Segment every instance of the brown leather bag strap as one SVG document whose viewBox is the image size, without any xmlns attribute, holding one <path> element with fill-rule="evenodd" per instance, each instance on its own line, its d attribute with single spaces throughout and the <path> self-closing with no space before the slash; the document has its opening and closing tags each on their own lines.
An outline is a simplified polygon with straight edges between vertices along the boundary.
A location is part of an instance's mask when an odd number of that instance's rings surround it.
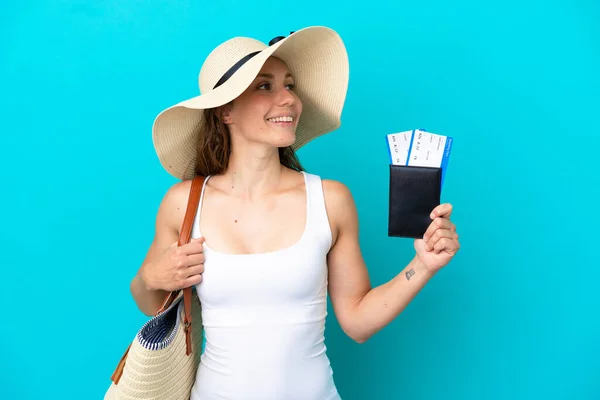
<svg viewBox="0 0 600 400">
<path fill-rule="evenodd" d="M 189 242 L 191 238 L 192 228 L 195 216 L 197 212 L 201 194 L 205 179 L 203 176 L 196 176 L 192 181 L 186 211 L 180 232 L 179 241 L 178 245 L 181 246 Z"/>
<path fill-rule="evenodd" d="M 205 178 L 202 176 L 196 176 L 192 182 L 185 216 L 181 228 L 178 246 L 181 246 L 190 242 L 194 219 L 198 209 L 201 192 L 204 184 Z M 192 288 L 188 287 L 183 289 L 185 315 L 184 316 L 184 326 L 186 337 L 186 355 L 191 354 L 192 350 L 191 332 L 192 316 Z"/>
<path fill-rule="evenodd" d="M 194 219 L 197 212 L 201 193 L 204 183 L 206 177 L 200 176 L 196 176 L 192 181 L 185 215 L 181 226 L 178 244 L 179 247 L 190 242 Z M 186 355 L 191 354 L 191 343 L 192 303 L 192 288 L 183 288 L 183 297 L 185 314 L 184 317 L 184 327 L 186 334 Z M 167 309 L 179 295 L 181 291 L 177 290 L 169 293 L 166 298 L 161 308 L 157 311 L 157 315 Z"/>
</svg>

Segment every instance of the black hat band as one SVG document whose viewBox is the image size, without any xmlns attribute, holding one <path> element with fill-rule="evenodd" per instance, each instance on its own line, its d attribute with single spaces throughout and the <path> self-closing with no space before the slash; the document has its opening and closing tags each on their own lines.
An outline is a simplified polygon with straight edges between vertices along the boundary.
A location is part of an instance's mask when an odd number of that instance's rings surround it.
<svg viewBox="0 0 600 400">
<path fill-rule="evenodd" d="M 260 53 L 260 51 L 256 51 L 247 55 L 241 59 L 225 72 L 225 74 L 221 77 L 213 88 L 214 89 L 220 86 L 228 80 L 238 70 L 247 62 L 256 55 Z M 271 46 L 285 38 L 285 36 L 277 36 L 269 41 L 269 46 Z M 294 34 L 293 30 L 290 34 Z"/>
</svg>

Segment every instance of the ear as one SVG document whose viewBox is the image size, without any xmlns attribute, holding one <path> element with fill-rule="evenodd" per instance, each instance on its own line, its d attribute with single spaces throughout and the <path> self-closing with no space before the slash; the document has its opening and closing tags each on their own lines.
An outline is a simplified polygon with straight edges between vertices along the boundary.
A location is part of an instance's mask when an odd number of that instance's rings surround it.
<svg viewBox="0 0 600 400">
<path fill-rule="evenodd" d="M 232 124 L 233 121 L 231 113 L 231 106 L 232 105 L 228 104 L 221 107 L 220 113 L 222 122 L 227 125 Z"/>
</svg>

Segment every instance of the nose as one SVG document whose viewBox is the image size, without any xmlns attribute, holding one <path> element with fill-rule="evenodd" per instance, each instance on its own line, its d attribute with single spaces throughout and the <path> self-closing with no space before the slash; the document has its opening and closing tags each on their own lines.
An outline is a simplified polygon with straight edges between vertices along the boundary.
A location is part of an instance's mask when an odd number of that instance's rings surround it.
<svg viewBox="0 0 600 400">
<path fill-rule="evenodd" d="M 296 98 L 293 93 L 285 87 L 282 87 L 278 92 L 278 96 L 277 101 L 280 106 L 290 106 L 294 104 L 296 100 Z"/>
</svg>

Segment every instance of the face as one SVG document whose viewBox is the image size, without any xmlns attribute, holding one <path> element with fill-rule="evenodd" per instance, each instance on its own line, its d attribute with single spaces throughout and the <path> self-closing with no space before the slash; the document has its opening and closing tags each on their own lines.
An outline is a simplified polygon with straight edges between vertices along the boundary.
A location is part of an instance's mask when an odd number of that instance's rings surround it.
<svg viewBox="0 0 600 400">
<path fill-rule="evenodd" d="M 295 132 L 302 110 L 302 105 L 300 100 L 294 92 L 294 80 L 284 62 L 276 58 L 272 57 L 266 61 L 257 77 L 243 94 L 233 101 L 225 110 L 223 114 L 223 121 L 228 125 L 233 141 L 238 137 L 248 142 L 259 143 L 279 147 L 291 146 L 295 141 Z"/>
</svg>

